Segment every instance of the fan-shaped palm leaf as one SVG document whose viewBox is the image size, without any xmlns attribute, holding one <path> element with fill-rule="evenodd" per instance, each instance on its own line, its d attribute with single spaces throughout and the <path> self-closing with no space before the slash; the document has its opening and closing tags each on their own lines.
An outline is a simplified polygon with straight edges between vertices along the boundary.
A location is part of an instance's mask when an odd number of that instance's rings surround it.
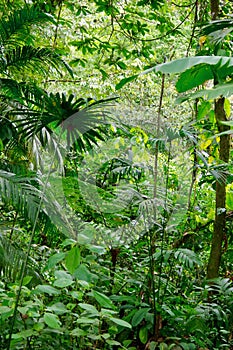
<svg viewBox="0 0 233 350">
<path fill-rule="evenodd" d="M 111 106 L 111 103 L 115 98 L 97 101 L 81 98 L 75 101 L 73 95 L 68 96 L 68 98 L 63 94 L 51 94 L 49 95 L 43 94 L 43 100 L 38 103 L 35 101 L 34 109 L 30 108 L 21 108 L 11 112 L 19 117 L 15 121 L 20 134 L 23 138 L 28 139 L 36 134 L 38 135 L 45 128 L 52 133 L 52 129 L 57 128 L 66 133 L 67 147 L 68 149 L 72 144 L 79 151 L 90 149 L 93 144 L 97 144 L 98 140 L 104 140 L 104 136 L 106 132 L 106 127 L 109 123 L 108 117 L 109 119 L 110 113 L 104 108 Z"/>
</svg>

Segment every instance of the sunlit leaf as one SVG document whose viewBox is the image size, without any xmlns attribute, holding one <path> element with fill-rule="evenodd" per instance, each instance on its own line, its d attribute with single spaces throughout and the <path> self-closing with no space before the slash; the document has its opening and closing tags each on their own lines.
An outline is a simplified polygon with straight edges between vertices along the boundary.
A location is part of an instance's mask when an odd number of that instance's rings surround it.
<svg viewBox="0 0 233 350">
<path fill-rule="evenodd" d="M 39 285 L 35 288 L 35 292 L 38 293 L 46 293 L 50 295 L 56 295 L 60 294 L 60 291 L 53 287 L 48 285 Z"/>
<path fill-rule="evenodd" d="M 112 317 L 108 319 L 110 320 L 116 324 L 121 326 L 127 328 L 131 329 L 132 327 L 129 323 L 121 319 L 116 318 Z"/>
<path fill-rule="evenodd" d="M 116 90 L 120 90 L 123 86 L 130 82 L 134 80 L 138 77 L 138 75 L 135 75 L 131 76 L 127 78 L 122 79 L 116 86 L 116 88 L 115 86 Z"/>
</svg>

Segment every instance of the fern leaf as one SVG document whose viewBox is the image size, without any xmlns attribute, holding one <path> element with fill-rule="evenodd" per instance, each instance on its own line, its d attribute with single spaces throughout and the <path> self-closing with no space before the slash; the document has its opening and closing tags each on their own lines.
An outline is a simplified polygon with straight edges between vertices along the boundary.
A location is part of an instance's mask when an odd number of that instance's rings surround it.
<svg viewBox="0 0 233 350">
<path fill-rule="evenodd" d="M 196 253 L 191 250 L 183 248 L 179 248 L 174 254 L 174 257 L 182 264 L 188 268 L 193 268 L 196 263 L 196 265 L 200 265 L 202 264 Z"/>
<path fill-rule="evenodd" d="M 32 25 L 41 24 L 49 22 L 55 23 L 55 19 L 50 14 L 44 13 L 36 6 L 30 6 L 26 5 L 26 6 L 22 8 L 17 11 L 12 12 L 7 19 L 1 19 L 0 26 L 0 41 L 1 45 L 10 47 L 14 47 L 24 45 L 28 39 L 29 32 L 28 28 Z"/>
<path fill-rule="evenodd" d="M 19 46 L 12 49 L 7 50 L 4 55 L 4 61 L 1 66 L 0 71 L 3 73 L 9 70 L 13 72 L 18 72 L 19 70 L 23 70 L 28 69 L 37 71 L 39 70 L 43 75 L 50 68 L 52 68 L 59 72 L 62 66 L 71 74 L 69 75 L 73 76 L 72 70 L 69 66 L 57 53 L 52 50 L 48 48 L 35 48 L 31 46 Z"/>
<path fill-rule="evenodd" d="M 0 276 L 5 279 L 9 282 L 14 282 L 20 279 L 26 255 L 23 251 L 12 244 L 7 238 L 0 234 Z M 33 260 L 33 259 L 29 257 L 25 275 L 32 276 L 34 283 L 39 283 L 43 280 L 38 270 L 37 265 Z"/>
</svg>

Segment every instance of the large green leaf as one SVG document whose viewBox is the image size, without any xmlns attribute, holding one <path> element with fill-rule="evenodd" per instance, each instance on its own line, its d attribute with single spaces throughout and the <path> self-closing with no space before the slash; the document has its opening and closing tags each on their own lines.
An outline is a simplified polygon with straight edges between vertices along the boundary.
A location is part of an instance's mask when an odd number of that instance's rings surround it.
<svg viewBox="0 0 233 350">
<path fill-rule="evenodd" d="M 214 78 L 213 69 L 211 65 L 207 64 L 199 64 L 199 65 L 192 67 L 181 74 L 176 84 L 176 88 L 178 92 L 184 92 L 198 86 L 203 84 L 204 82 Z"/>
<path fill-rule="evenodd" d="M 76 323 L 81 324 L 99 324 L 99 320 L 97 318 L 93 319 L 88 317 L 81 317 L 77 319 L 76 322 Z"/>
<path fill-rule="evenodd" d="M 60 291 L 57 289 L 49 285 L 38 285 L 35 289 L 34 291 L 36 294 L 41 293 L 46 293 L 50 295 L 56 295 L 60 294 Z"/>
<path fill-rule="evenodd" d="M 184 92 L 193 88 L 199 86 L 203 84 L 207 81 L 212 79 L 219 82 L 225 81 L 226 77 L 232 75 L 233 71 L 233 65 L 228 61 L 223 65 L 221 59 L 216 65 L 204 64 L 200 64 L 189 69 L 182 73 L 181 74 L 176 84 L 177 92 Z"/>
<path fill-rule="evenodd" d="M 80 264 L 73 274 L 76 279 L 82 281 L 86 281 L 84 282 L 90 283 L 94 280 L 98 279 L 98 276 L 90 272 L 88 268 L 84 264 Z"/>
<path fill-rule="evenodd" d="M 56 264 L 60 262 L 65 258 L 66 254 L 65 252 L 60 252 L 55 254 L 51 256 L 50 256 L 45 267 L 45 270 L 54 268 Z"/>
<path fill-rule="evenodd" d="M 231 97 L 229 96 L 233 95 L 233 82 L 227 82 L 229 83 L 219 84 L 217 85 L 211 89 L 205 89 L 199 90 L 193 93 L 190 93 L 184 96 L 179 97 L 176 101 L 176 103 L 181 103 L 190 99 L 203 98 L 207 99 L 208 100 L 212 100 L 216 99 L 221 96 L 224 97 Z"/>
<path fill-rule="evenodd" d="M 89 312 L 93 315 L 94 315 L 98 316 L 99 314 L 98 310 L 92 305 L 90 304 L 82 303 L 77 304 L 83 309 Z"/>
<path fill-rule="evenodd" d="M 80 257 L 81 259 L 80 252 L 80 248 L 77 246 L 75 246 L 71 248 L 71 249 L 67 254 L 65 259 L 65 263 L 68 270 L 72 275 L 74 272 L 80 264 Z"/>
<path fill-rule="evenodd" d="M 220 56 L 197 56 L 193 57 L 187 57 L 175 60 L 171 62 L 161 64 L 157 65 L 156 66 L 146 70 L 140 74 L 146 74 L 154 71 L 155 72 L 160 72 L 166 74 L 174 74 L 181 73 L 191 68 L 200 64 L 214 65 L 218 65 L 219 68 L 228 66 L 233 66 L 233 58 L 226 57 Z"/>
<path fill-rule="evenodd" d="M 142 326 L 144 327 L 140 328 L 139 334 L 139 338 L 142 343 L 145 344 L 146 344 L 146 343 L 148 339 L 148 330 L 146 326 Z"/>
<path fill-rule="evenodd" d="M 56 279 L 53 283 L 54 286 L 60 288 L 64 288 L 69 286 L 74 283 L 71 275 L 65 271 L 61 270 L 56 270 L 54 274 L 55 274 Z"/>
<path fill-rule="evenodd" d="M 216 77 L 223 79 L 227 76 L 233 72 L 233 58 L 221 56 L 197 56 L 193 57 L 186 57 L 169 62 L 157 65 L 149 69 L 144 70 L 143 72 L 138 75 L 131 76 L 123 79 L 116 85 L 116 89 L 119 89 L 129 82 L 133 81 L 135 79 L 139 76 L 153 72 L 157 73 L 170 74 L 176 74 L 185 72 L 183 75 L 181 74 L 179 81 L 177 84 L 177 88 L 179 92 L 186 91 L 202 84 L 207 80 L 213 79 Z"/>
<path fill-rule="evenodd" d="M 57 302 L 50 306 L 47 306 L 47 310 L 52 312 L 56 314 L 57 315 L 62 315 L 66 313 L 69 313 L 70 311 L 70 310 L 66 308 L 66 307 L 63 303 L 59 302 Z"/>
<path fill-rule="evenodd" d="M 44 322 L 51 328 L 56 329 L 60 329 L 61 327 L 61 323 L 57 315 L 50 313 L 45 313 L 44 316 Z"/>
</svg>

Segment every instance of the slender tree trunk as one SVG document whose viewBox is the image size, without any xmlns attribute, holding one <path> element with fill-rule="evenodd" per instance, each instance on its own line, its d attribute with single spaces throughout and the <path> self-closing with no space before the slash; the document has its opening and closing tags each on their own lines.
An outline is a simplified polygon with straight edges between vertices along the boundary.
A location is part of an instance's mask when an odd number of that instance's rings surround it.
<svg viewBox="0 0 233 350">
<path fill-rule="evenodd" d="M 226 203 L 226 183 L 225 178 L 220 181 L 216 181 L 216 206 L 215 215 L 214 230 L 212 238 L 211 249 L 208 265 L 207 272 L 207 279 L 212 279 L 218 277 L 220 264 L 221 260 L 222 251 L 222 247 L 225 235 L 226 221 L 226 211 L 225 207 Z M 222 121 L 227 121 L 226 114 L 224 108 L 224 98 L 219 98 L 215 103 L 215 116 L 218 127 L 218 132 L 223 132 L 229 130 L 228 126 L 221 124 Z M 229 160 L 230 144 L 230 135 L 220 135 L 219 154 L 219 159 L 223 162 L 227 164 Z"/>
<path fill-rule="evenodd" d="M 219 11 L 219 0 L 211 0 L 210 2 L 211 12 L 211 16 L 212 20 L 215 20 L 217 18 Z"/>
<path fill-rule="evenodd" d="M 216 198 L 215 200 L 216 204 L 215 215 L 214 230 L 212 238 L 211 249 L 207 270 L 207 279 L 212 279 L 218 277 L 221 260 L 222 252 L 222 247 L 223 243 L 226 233 L 226 190 L 226 181 L 225 177 L 220 181 L 216 181 Z M 229 127 L 220 123 L 223 121 L 227 121 L 227 117 L 224 108 L 224 98 L 220 98 L 215 101 L 215 117 L 219 133 L 229 130 Z M 219 158 L 222 162 L 227 164 L 229 162 L 230 144 L 230 135 L 220 135 L 219 154 Z M 211 14 L 212 21 L 218 17 L 219 11 L 219 0 L 210 0 Z M 215 81 L 215 85 L 219 82 Z"/>
</svg>

